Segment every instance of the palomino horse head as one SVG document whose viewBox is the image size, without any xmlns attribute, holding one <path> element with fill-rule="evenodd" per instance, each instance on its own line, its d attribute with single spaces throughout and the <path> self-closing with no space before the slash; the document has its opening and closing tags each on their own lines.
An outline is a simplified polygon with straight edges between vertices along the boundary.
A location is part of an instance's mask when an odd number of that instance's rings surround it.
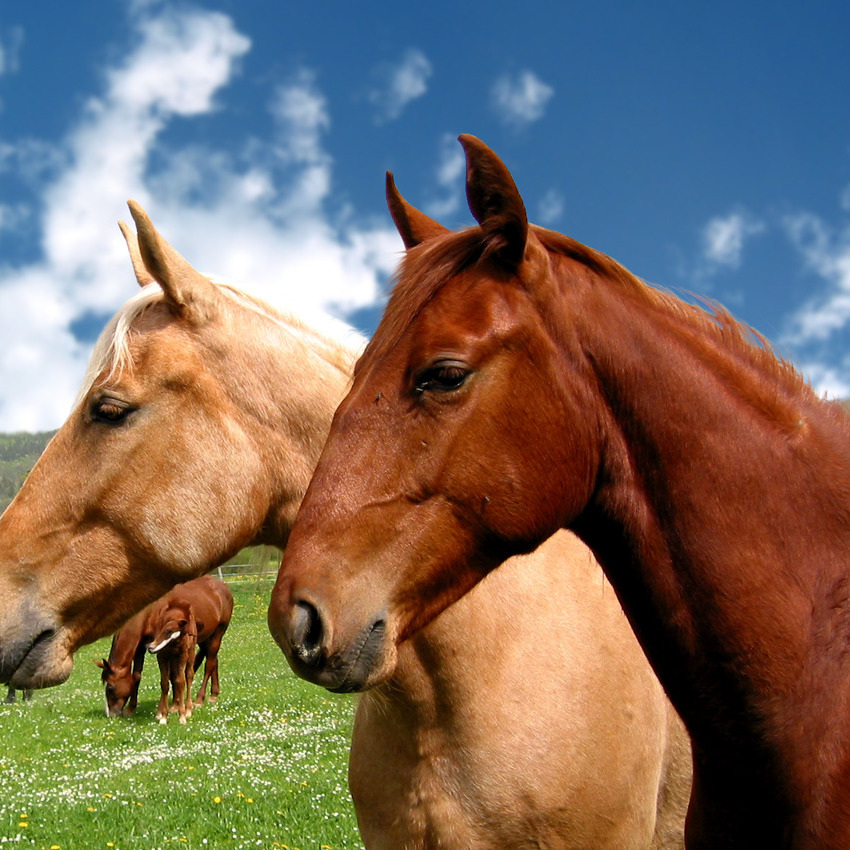
<svg viewBox="0 0 850 850">
<path fill-rule="evenodd" d="M 140 206 L 130 202 L 139 240 L 124 228 L 141 291 L 116 314 L 99 339 L 75 407 L 0 520 L 0 680 L 20 688 L 58 684 L 68 677 L 76 648 L 111 633 L 129 617 L 177 583 L 202 575 L 249 543 L 284 540 L 327 432 L 329 416 L 350 382 L 350 353 L 294 320 L 288 319 L 232 288 L 216 284 L 196 271 L 159 235 Z"/>
<path fill-rule="evenodd" d="M 388 180 L 389 207 L 408 249 L 396 285 L 377 331 L 357 364 L 352 388 L 337 412 L 329 438 L 297 518 L 272 600 L 269 624 L 296 672 L 333 690 L 356 690 L 374 685 L 393 674 L 396 644 L 419 629 L 505 558 L 531 549 L 580 512 L 596 487 L 599 465 L 598 422 L 587 401 L 587 366 L 568 371 L 552 353 L 571 346 L 547 320 L 557 291 L 545 242 L 556 235 L 528 225 L 525 208 L 511 176 L 500 160 L 476 138 L 461 136 L 467 157 L 467 196 L 478 227 L 452 234 L 404 202 Z M 559 235 L 563 263 L 571 264 L 579 293 L 593 286 L 589 269 L 614 262 Z M 569 438 L 546 441 L 553 422 L 570 417 Z M 568 485 L 554 472 L 569 469 Z"/>
</svg>

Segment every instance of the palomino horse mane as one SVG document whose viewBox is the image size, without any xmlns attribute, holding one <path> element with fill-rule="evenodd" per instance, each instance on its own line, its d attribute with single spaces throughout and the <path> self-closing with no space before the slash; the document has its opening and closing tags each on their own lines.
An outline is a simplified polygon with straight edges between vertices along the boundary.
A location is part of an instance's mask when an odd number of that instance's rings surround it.
<svg viewBox="0 0 850 850">
<path fill-rule="evenodd" d="M 106 325 L 94 347 L 83 382 L 75 401 L 75 407 L 85 398 L 100 375 L 107 373 L 109 378 L 132 366 L 129 339 L 134 322 L 153 306 L 164 302 L 166 297 L 160 285 L 153 281 L 146 284 L 119 309 Z M 212 278 L 207 279 L 223 297 L 223 303 L 236 304 L 274 322 L 290 334 L 305 341 L 307 345 L 331 365 L 347 375 L 350 371 L 355 352 L 344 344 L 325 335 L 294 315 L 280 312 L 267 303 L 237 286 Z"/>
<path fill-rule="evenodd" d="M 741 395 L 782 425 L 784 431 L 794 432 L 803 418 L 798 405 L 817 400 L 815 392 L 790 362 L 780 356 L 766 339 L 751 327 L 733 317 L 725 308 L 709 299 L 700 298 L 705 307 L 689 303 L 662 289 L 643 281 L 612 258 L 568 236 L 530 224 L 529 231 L 548 254 L 548 260 L 556 277 L 561 258 L 578 263 L 651 311 L 662 314 L 684 332 L 701 354 L 731 379 L 740 372 L 741 363 L 748 364 L 752 380 L 740 387 Z M 386 332 L 379 341 L 371 340 L 366 350 L 390 350 L 415 318 L 453 277 L 488 261 L 494 253 L 488 246 L 489 234 L 474 226 L 464 230 L 437 234 L 406 252 L 395 278 L 393 294 L 384 316 Z M 522 280 L 512 268 L 503 267 L 504 280 Z M 776 392 L 777 386 L 783 390 L 781 398 Z M 499 268 L 498 258 L 492 262 Z"/>
</svg>

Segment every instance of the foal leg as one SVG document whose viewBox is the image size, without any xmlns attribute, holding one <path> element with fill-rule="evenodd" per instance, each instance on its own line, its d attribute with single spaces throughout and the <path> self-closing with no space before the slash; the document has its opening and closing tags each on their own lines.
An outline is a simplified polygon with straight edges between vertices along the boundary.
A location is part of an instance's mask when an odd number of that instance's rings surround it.
<svg viewBox="0 0 850 850">
<path fill-rule="evenodd" d="M 15 689 L 9 685 L 7 695 L 5 699 L 5 703 L 9 704 L 13 704 L 16 702 L 16 698 Z"/>
<path fill-rule="evenodd" d="M 197 700 L 198 704 L 204 702 L 206 695 L 207 684 L 211 682 L 211 691 L 209 699 L 213 702 L 216 701 L 220 692 L 218 678 L 218 662 L 217 657 L 223 635 L 222 631 L 211 636 L 207 643 L 205 648 L 206 656 L 203 682 L 197 696 Z"/>
<path fill-rule="evenodd" d="M 179 716 L 179 724 L 186 724 L 186 668 L 183 656 L 174 659 L 172 663 L 172 672 L 171 683 L 173 691 L 172 710 L 177 712 Z"/>
<path fill-rule="evenodd" d="M 195 706 L 202 705 L 206 698 L 206 690 L 209 678 L 210 652 L 210 641 L 208 640 L 203 644 L 198 646 L 198 651 L 195 663 L 195 673 L 203 660 L 204 666 L 204 671 L 201 686 L 198 691 L 195 700 Z"/>
<path fill-rule="evenodd" d="M 147 653 L 147 649 L 143 641 L 141 641 L 136 651 L 134 658 L 132 669 L 133 682 L 129 699 L 121 714 L 134 715 L 137 708 L 139 687 L 145 660 Z"/>
<path fill-rule="evenodd" d="M 194 675 L 194 667 L 195 647 L 193 643 L 186 654 L 186 658 L 184 668 L 185 692 L 184 699 L 184 712 L 182 716 L 181 722 L 185 723 L 185 720 L 191 717 L 193 712 L 192 690 Z"/>
<path fill-rule="evenodd" d="M 167 659 L 162 659 L 157 655 L 160 671 L 161 697 L 157 708 L 156 719 L 160 724 L 166 724 L 168 715 L 168 695 L 170 687 L 170 665 Z"/>
<path fill-rule="evenodd" d="M 211 701 L 216 701 L 220 693 L 219 676 L 219 668 L 218 655 L 221 644 L 226 628 L 214 637 L 214 644 L 210 649 L 210 657 L 212 661 L 210 673 L 211 677 Z"/>
</svg>

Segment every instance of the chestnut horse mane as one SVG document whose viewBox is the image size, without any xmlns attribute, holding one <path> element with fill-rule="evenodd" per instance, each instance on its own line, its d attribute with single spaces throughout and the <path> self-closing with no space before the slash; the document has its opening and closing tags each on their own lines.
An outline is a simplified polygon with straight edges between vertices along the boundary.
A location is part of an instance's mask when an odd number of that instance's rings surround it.
<svg viewBox="0 0 850 850">
<path fill-rule="evenodd" d="M 728 359 L 750 366 L 757 379 L 742 387 L 756 404 L 792 428 L 799 426 L 800 416 L 797 403 L 817 401 L 818 396 L 790 362 L 780 356 L 761 334 L 733 317 L 725 308 L 709 299 L 701 298 L 702 306 L 689 303 L 671 293 L 641 280 L 612 258 L 558 232 L 531 225 L 530 230 L 550 255 L 568 257 L 615 285 L 650 311 L 666 316 L 692 338 L 705 340 L 710 344 L 701 346 L 706 356 L 724 373 L 729 374 Z M 408 251 L 396 275 L 393 297 L 384 318 L 386 334 L 368 344 L 367 348 L 390 349 L 399 341 L 406 328 L 451 278 L 486 258 L 490 252 L 486 237 L 478 226 L 437 236 Z M 709 349 L 722 349 L 722 354 L 711 354 Z"/>
<path fill-rule="evenodd" d="M 164 294 L 158 282 L 151 282 L 143 287 L 120 308 L 104 328 L 94 347 L 81 388 L 74 403 L 75 408 L 89 392 L 100 375 L 106 372 L 110 377 L 131 366 L 129 339 L 134 322 L 149 309 L 164 300 Z M 210 281 L 227 300 L 276 323 L 293 336 L 300 339 L 332 366 L 349 376 L 355 355 L 354 351 L 343 344 L 321 333 L 296 317 L 279 312 L 262 300 L 233 285 L 210 278 Z"/>
</svg>

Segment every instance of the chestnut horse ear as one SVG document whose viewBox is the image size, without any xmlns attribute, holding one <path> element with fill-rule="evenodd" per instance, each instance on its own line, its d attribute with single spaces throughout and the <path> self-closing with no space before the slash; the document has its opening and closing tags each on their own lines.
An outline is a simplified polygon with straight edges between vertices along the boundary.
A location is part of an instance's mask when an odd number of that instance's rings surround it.
<svg viewBox="0 0 850 850">
<path fill-rule="evenodd" d="M 528 222 L 525 207 L 512 176 L 504 164 L 489 147 L 472 135 L 463 134 L 458 137 L 465 151 L 467 163 L 466 190 L 470 210 L 484 232 L 490 244 L 490 251 L 514 268 L 518 267 L 524 256 L 528 234 Z"/>
<path fill-rule="evenodd" d="M 144 265 L 149 274 L 162 288 L 167 299 L 179 312 L 183 312 L 194 303 L 203 299 L 204 294 L 213 291 L 214 287 L 210 280 L 192 267 L 158 232 L 142 207 L 136 201 L 128 200 L 128 206 L 137 228 L 139 252 Z"/>
<path fill-rule="evenodd" d="M 155 280 L 148 270 L 143 261 L 140 250 L 137 236 L 129 227 L 125 222 L 119 220 L 118 225 L 125 239 L 130 256 L 133 269 L 139 286 L 143 287 Z"/>
<path fill-rule="evenodd" d="M 405 201 L 397 189 L 391 171 L 386 171 L 386 197 L 389 211 L 407 249 L 411 248 L 429 239 L 449 232 L 447 228 L 427 216 Z"/>
</svg>

